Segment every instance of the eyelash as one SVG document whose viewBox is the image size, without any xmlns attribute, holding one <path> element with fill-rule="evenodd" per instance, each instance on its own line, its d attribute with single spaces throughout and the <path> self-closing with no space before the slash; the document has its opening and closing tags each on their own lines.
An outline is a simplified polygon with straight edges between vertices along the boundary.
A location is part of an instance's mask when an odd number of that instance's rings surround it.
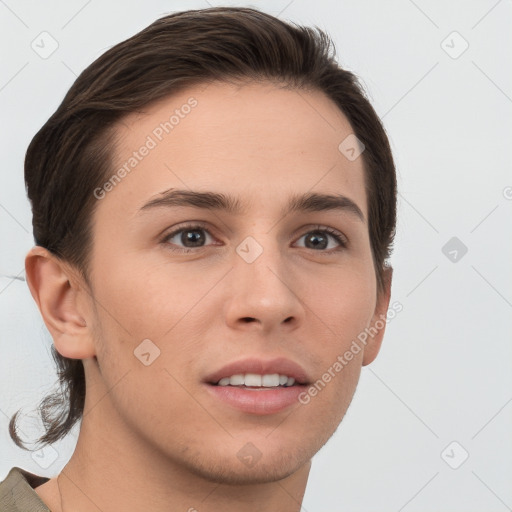
<svg viewBox="0 0 512 512">
<path fill-rule="evenodd" d="M 313 232 L 319 232 L 326 233 L 333 237 L 340 246 L 329 251 L 325 250 L 316 251 L 315 249 L 311 249 L 311 250 L 321 254 L 321 253 L 329 255 L 347 248 L 347 241 L 343 234 L 332 228 L 319 225 L 317 225 L 299 237 L 301 238 L 306 235 Z M 207 228 L 200 224 L 189 224 L 180 227 L 167 235 L 160 242 L 169 246 L 170 250 L 187 254 L 198 251 L 205 248 L 205 246 L 194 248 L 171 248 L 168 240 L 173 238 L 176 235 L 184 231 L 191 230 L 189 231 L 200 230 L 204 231 L 214 238 L 213 236 Z"/>
</svg>

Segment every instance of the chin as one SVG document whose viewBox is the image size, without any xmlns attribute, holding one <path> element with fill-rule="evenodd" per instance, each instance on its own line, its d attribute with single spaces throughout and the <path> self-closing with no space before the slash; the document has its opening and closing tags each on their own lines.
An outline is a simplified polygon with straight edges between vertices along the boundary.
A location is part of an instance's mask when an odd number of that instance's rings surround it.
<svg viewBox="0 0 512 512">
<path fill-rule="evenodd" d="M 256 460 L 258 455 L 254 452 L 254 459 L 246 462 L 243 461 L 243 454 L 218 454 L 212 453 L 199 455 L 183 463 L 191 473 L 213 483 L 228 485 L 247 485 L 262 484 L 279 481 L 293 474 L 309 463 L 315 450 L 307 450 L 296 446 L 293 451 L 280 450 L 275 453 L 261 453 L 260 458 Z"/>
</svg>

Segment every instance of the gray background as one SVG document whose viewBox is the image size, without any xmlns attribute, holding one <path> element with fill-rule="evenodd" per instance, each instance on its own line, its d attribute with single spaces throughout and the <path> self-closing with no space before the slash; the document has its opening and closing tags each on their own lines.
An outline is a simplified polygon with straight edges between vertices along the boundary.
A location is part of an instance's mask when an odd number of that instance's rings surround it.
<svg viewBox="0 0 512 512">
<path fill-rule="evenodd" d="M 340 63 L 360 76 L 389 134 L 399 172 L 399 219 L 393 263 L 395 269 L 392 301 L 399 301 L 404 309 L 388 324 L 382 351 L 373 365 L 364 368 L 355 398 L 339 430 L 315 458 L 302 509 L 311 512 L 329 510 L 364 511 L 512 511 L 512 314 L 512 180 L 510 148 L 512 119 L 512 75 L 510 64 L 512 1 L 432 1 L 280 0 L 256 2 L 178 1 L 28 1 L 0 0 L 1 72 L 0 76 L 1 142 L 0 191 L 0 330 L 2 353 L 0 364 L 0 479 L 15 465 L 44 476 L 56 476 L 71 456 L 78 430 L 39 458 L 14 446 L 7 433 L 8 418 L 21 406 L 28 415 L 22 425 L 26 434 L 42 432 L 33 409 L 57 381 L 49 349 L 51 341 L 24 281 L 24 255 L 32 245 L 31 215 L 23 184 L 23 155 L 33 135 L 54 111 L 79 72 L 111 46 L 135 33 L 162 15 L 177 10 L 222 5 L 254 5 L 281 18 L 325 29 L 334 38 Z M 40 41 L 44 30 L 59 44 L 54 54 L 44 59 L 30 47 Z"/>
</svg>

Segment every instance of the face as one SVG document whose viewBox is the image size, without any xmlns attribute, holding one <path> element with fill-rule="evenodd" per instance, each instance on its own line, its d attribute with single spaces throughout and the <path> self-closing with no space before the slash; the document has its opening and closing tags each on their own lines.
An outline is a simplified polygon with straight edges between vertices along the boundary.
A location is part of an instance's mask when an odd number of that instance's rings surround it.
<svg viewBox="0 0 512 512">
<path fill-rule="evenodd" d="M 378 347 L 368 343 L 340 370 L 336 363 L 380 312 L 370 245 L 362 158 L 348 160 L 337 147 L 352 131 L 349 122 L 331 101 L 321 93 L 281 89 L 270 83 L 235 85 L 216 83 L 191 88 L 128 117 L 119 125 L 113 177 L 96 194 L 99 199 L 93 219 L 94 244 L 91 262 L 91 275 L 94 340 L 99 373 L 86 375 L 88 386 L 100 383 L 111 391 L 105 397 L 114 416 L 134 438 L 180 466 L 217 482 L 263 482 L 285 477 L 303 467 L 335 431 L 351 401 L 362 366 L 375 357 Z M 306 200 L 313 194 L 331 196 L 331 201 L 320 198 Z M 320 379 L 316 394 L 307 391 Z"/>
</svg>

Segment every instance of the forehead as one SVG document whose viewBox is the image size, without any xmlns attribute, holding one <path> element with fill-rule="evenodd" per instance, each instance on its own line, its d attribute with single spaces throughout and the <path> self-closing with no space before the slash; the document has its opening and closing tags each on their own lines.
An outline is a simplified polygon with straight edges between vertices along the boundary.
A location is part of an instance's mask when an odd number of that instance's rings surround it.
<svg viewBox="0 0 512 512">
<path fill-rule="evenodd" d="M 260 212 L 268 206 L 270 212 L 276 202 L 287 200 L 290 194 L 299 192 L 342 193 L 355 201 L 366 215 L 363 159 L 348 160 L 339 146 L 353 132 L 350 123 L 336 105 L 322 92 L 288 89 L 267 82 L 259 83 L 231 84 L 214 82 L 188 88 L 124 118 L 117 128 L 117 142 L 114 154 L 114 174 L 124 167 L 123 177 L 108 196 L 109 201 L 122 202 L 125 208 L 138 208 L 147 198 L 170 188 L 216 191 L 237 197 Z"/>
</svg>

